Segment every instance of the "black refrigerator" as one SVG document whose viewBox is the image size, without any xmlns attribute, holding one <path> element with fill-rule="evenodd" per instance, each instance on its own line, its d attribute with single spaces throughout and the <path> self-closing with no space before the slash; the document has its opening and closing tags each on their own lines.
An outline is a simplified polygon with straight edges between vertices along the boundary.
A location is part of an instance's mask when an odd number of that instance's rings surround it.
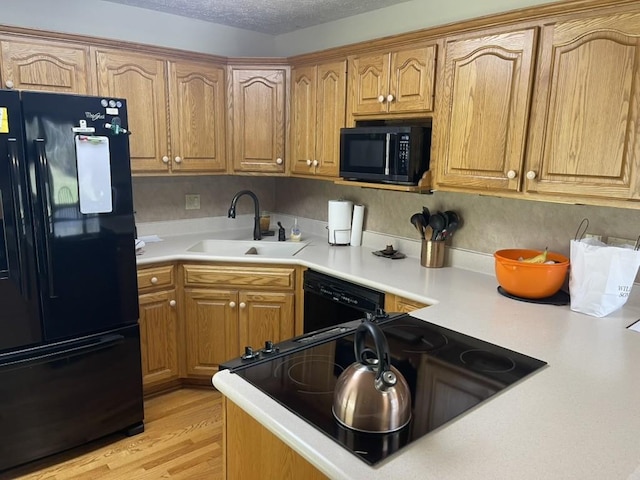
<svg viewBox="0 0 640 480">
<path fill-rule="evenodd" d="M 0 90 L 0 471 L 121 431 L 132 434 L 144 431 L 135 251 L 135 239 L 126 100 L 63 94 Z"/>
</svg>

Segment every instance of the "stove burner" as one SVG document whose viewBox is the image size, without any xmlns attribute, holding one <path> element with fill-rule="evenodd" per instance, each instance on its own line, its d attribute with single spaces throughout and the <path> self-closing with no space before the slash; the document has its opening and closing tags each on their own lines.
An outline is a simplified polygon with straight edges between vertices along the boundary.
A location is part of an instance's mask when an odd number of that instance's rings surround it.
<svg viewBox="0 0 640 480">
<path fill-rule="evenodd" d="M 505 373 L 515 369 L 516 364 L 512 359 L 506 356 L 496 354 L 485 350 L 477 349 L 471 349 L 460 354 L 460 361 L 471 369 L 479 372 L 490 373 Z"/>
<path fill-rule="evenodd" d="M 389 342 L 392 343 L 394 339 L 398 340 L 403 352 L 410 353 L 424 353 L 436 350 L 449 343 L 448 338 L 442 333 L 425 328 L 421 325 L 405 324 L 394 324 L 382 328 Z"/>
<path fill-rule="evenodd" d="M 324 337 L 308 341 L 291 340 L 278 344 L 279 351 L 250 361 L 238 359 L 234 360 L 232 371 L 325 434 L 365 463 L 374 466 L 434 429 L 452 421 L 469 408 L 490 399 L 493 395 L 544 366 L 545 362 L 524 355 L 404 314 L 379 322 L 389 345 L 390 361 L 406 378 L 412 395 L 412 421 L 399 431 L 388 434 L 358 432 L 341 426 L 332 413 L 333 395 L 338 377 L 354 360 L 354 329 L 360 321 L 344 324 L 350 327 L 330 338 Z M 433 381 L 454 387 L 446 390 L 446 398 L 440 398 L 431 388 Z M 465 387 L 461 389 L 456 387 L 462 379 Z M 452 367 L 439 369 L 438 365 Z M 471 391 L 475 400 L 469 400 Z"/>
<path fill-rule="evenodd" d="M 345 369 L 334 362 L 332 357 L 325 355 L 306 355 L 304 356 L 296 356 L 286 360 L 279 365 L 274 372 L 274 377 L 284 377 L 289 379 L 298 392 L 306 394 L 333 394 L 336 378 L 332 374 L 328 376 L 327 372 L 337 372 L 338 375 Z M 285 374 L 278 373 L 278 369 L 282 369 Z"/>
</svg>

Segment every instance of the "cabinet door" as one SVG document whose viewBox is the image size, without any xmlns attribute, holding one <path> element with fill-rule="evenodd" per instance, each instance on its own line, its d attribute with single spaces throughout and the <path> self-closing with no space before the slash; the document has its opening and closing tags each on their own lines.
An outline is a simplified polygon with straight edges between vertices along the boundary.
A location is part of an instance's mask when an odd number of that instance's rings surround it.
<svg viewBox="0 0 640 480">
<path fill-rule="evenodd" d="M 388 111 L 394 113 L 429 112 L 433 111 L 436 51 L 435 45 L 421 47 L 391 52 L 389 88 L 389 95 L 387 99 Z"/>
<path fill-rule="evenodd" d="M 169 168 L 169 154 L 165 81 L 165 63 L 162 59 L 128 52 L 95 50 L 97 82 L 97 94 L 101 96 L 125 98 L 127 102 L 128 123 L 132 134 L 130 138 L 131 163 L 132 173 L 145 172 L 167 172 Z"/>
<path fill-rule="evenodd" d="M 622 13 L 605 17 L 589 18 L 544 26 L 541 36 L 540 57 L 532 119 L 531 137 L 526 187 L 528 191 L 620 198 L 640 198 L 640 186 L 637 172 L 640 161 L 640 13 Z"/>
<path fill-rule="evenodd" d="M 438 97 L 438 122 L 434 122 L 434 134 L 437 138 L 437 185 L 497 191 L 519 189 L 521 170 L 524 160 L 525 134 L 528 116 L 532 72 L 532 54 L 535 32 L 532 29 L 475 38 L 466 38 L 448 41 L 445 54 L 443 88 Z"/>
<path fill-rule="evenodd" d="M 240 342 L 242 346 L 251 346 L 255 349 L 263 349 L 265 341 L 270 340 L 275 343 L 294 337 L 294 294 L 290 292 L 255 292 L 241 291 L 239 295 L 239 330 Z"/>
<path fill-rule="evenodd" d="M 285 89 L 286 69 L 262 70 L 247 70 L 231 68 L 231 112 L 233 169 L 238 172 L 284 173 L 285 169 L 285 134 L 286 106 Z"/>
<path fill-rule="evenodd" d="M 89 94 L 91 90 L 88 74 L 89 56 L 89 48 L 78 45 L 68 44 L 32 39 L 26 40 L 15 38 L 1 40 L 1 53 L 0 72 L 4 87 L 27 90 L 39 90 L 66 93 Z"/>
<path fill-rule="evenodd" d="M 198 172 L 226 172 L 225 143 L 225 72 L 223 68 L 192 62 L 169 62 L 170 129 L 171 135 L 171 171 Z"/>
<path fill-rule="evenodd" d="M 175 289 L 144 294 L 139 296 L 141 351 L 142 362 L 143 384 L 145 389 L 177 379 L 179 375 L 178 360 L 177 326 L 178 316 L 176 306 L 176 293 Z"/>
<path fill-rule="evenodd" d="M 346 60 L 318 65 L 317 71 L 316 112 L 316 122 L 311 126 L 315 134 L 315 158 L 319 163 L 315 168 L 315 174 L 323 176 L 334 177 L 339 176 L 340 146 L 340 128 L 345 127 L 346 107 Z"/>
<path fill-rule="evenodd" d="M 315 150 L 316 136 L 316 128 L 321 127 L 316 121 L 316 79 L 317 67 L 313 66 L 293 68 L 292 73 L 292 104 L 291 123 L 292 133 L 291 137 L 292 143 L 292 160 L 291 169 L 293 173 L 302 174 L 313 174 L 315 169 L 313 161 L 317 159 Z"/>
<path fill-rule="evenodd" d="M 390 57 L 388 53 L 354 56 L 349 58 L 349 78 L 350 90 L 349 94 L 350 110 L 353 115 L 372 114 L 386 112 L 386 97 L 389 93 L 388 82 Z"/>
<path fill-rule="evenodd" d="M 329 479 L 296 452 L 239 407 L 225 397 L 225 420 L 224 425 L 226 436 L 227 466 L 227 479 L 250 479 L 254 478 L 288 480 L 325 480 Z"/>
<path fill-rule="evenodd" d="M 184 293 L 185 303 L 185 323 L 187 375 L 192 376 L 209 378 L 218 371 L 219 365 L 225 361 L 240 355 L 240 346 L 237 327 L 238 295 L 237 291 L 229 290 L 205 289 L 186 289 Z"/>
</svg>

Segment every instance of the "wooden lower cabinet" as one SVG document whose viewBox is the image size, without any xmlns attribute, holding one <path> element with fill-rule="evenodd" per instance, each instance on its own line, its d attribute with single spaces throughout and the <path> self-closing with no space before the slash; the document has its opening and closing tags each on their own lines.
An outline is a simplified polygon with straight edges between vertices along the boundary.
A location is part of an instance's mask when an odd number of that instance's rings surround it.
<svg viewBox="0 0 640 480">
<path fill-rule="evenodd" d="M 393 294 L 385 293 L 385 311 L 389 313 L 395 312 L 408 313 L 429 306 L 429 305 L 409 299 Z"/>
<path fill-rule="evenodd" d="M 226 470 L 228 480 L 256 478 L 287 480 L 324 480 L 328 478 L 291 448 L 231 401 L 225 398 Z"/>
<path fill-rule="evenodd" d="M 182 267 L 184 286 L 184 315 L 187 377 L 210 379 L 218 370 L 220 363 L 243 354 L 245 345 L 257 350 L 264 347 L 265 341 L 279 342 L 294 336 L 295 312 L 295 267 L 263 267 L 226 264 L 227 265 L 187 264 Z"/>
<path fill-rule="evenodd" d="M 141 343 L 141 355 L 144 393 L 148 394 L 168 387 L 179 382 L 179 362 L 178 339 L 179 314 L 177 307 L 177 292 L 174 283 L 174 267 L 169 265 L 144 269 L 138 271 L 139 297 L 139 320 Z"/>
<path fill-rule="evenodd" d="M 218 371 L 218 366 L 226 360 L 240 355 L 238 340 L 238 327 L 237 316 L 234 303 L 237 303 L 237 292 L 225 290 L 209 289 L 187 289 L 184 293 L 184 301 L 186 348 L 186 372 L 188 376 L 205 377 L 210 377 Z"/>
</svg>

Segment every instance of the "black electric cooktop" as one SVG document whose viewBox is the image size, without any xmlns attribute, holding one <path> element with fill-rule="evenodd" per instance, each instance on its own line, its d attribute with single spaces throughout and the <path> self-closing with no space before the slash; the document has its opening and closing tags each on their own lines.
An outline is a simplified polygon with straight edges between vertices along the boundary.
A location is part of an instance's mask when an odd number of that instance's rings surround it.
<svg viewBox="0 0 640 480">
<path fill-rule="evenodd" d="M 545 362 L 453 331 L 415 318 L 405 314 L 393 314 L 375 320 L 384 332 L 388 340 L 392 364 L 402 373 L 409 385 L 412 397 L 412 418 L 409 424 L 401 430 L 387 434 L 357 432 L 339 424 L 332 414 L 333 393 L 336 381 L 341 372 L 355 361 L 353 339 L 353 333 L 362 320 L 350 322 L 292 339 L 260 352 L 248 352 L 247 358 L 230 361 L 222 367 L 228 368 L 308 422 L 368 464 L 373 465 L 396 452 L 413 441 L 457 417 L 465 411 L 485 401 L 498 392 L 544 366 Z"/>
</svg>

